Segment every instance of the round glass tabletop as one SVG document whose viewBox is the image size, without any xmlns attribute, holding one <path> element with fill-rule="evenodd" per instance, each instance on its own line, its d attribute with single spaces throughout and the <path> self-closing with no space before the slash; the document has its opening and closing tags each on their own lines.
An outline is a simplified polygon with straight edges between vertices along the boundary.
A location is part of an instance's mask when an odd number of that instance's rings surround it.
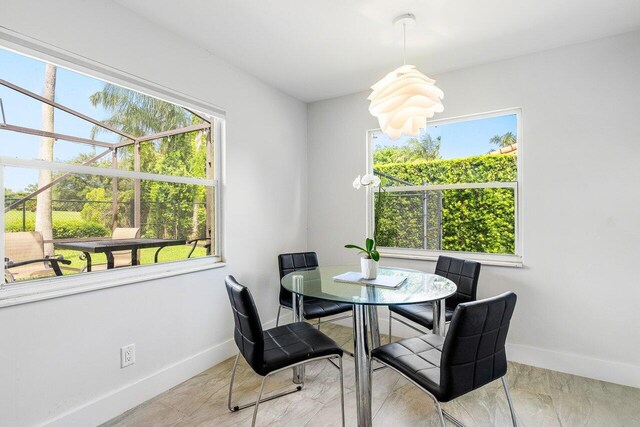
<svg viewBox="0 0 640 427">
<path fill-rule="evenodd" d="M 455 283 L 444 277 L 415 270 L 386 267 L 379 267 L 378 276 L 403 276 L 407 279 L 396 288 L 388 288 L 363 284 L 338 282 L 333 277 L 348 272 L 360 272 L 359 266 L 333 266 L 329 267 L 322 267 L 289 273 L 282 278 L 281 283 L 284 288 L 296 294 L 326 300 L 354 304 L 379 305 L 411 304 L 428 302 L 446 298 L 454 294 L 457 289 Z M 293 276 L 302 276 L 301 282 L 294 283 Z"/>
</svg>

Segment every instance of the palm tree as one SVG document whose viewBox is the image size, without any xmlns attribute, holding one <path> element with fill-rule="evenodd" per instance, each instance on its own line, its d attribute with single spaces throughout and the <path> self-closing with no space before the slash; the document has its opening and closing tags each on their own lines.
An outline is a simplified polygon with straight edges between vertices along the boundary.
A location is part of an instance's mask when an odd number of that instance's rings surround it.
<svg viewBox="0 0 640 427">
<path fill-rule="evenodd" d="M 107 124 L 135 136 L 142 136 L 160 132 L 166 130 L 178 128 L 194 123 L 194 117 L 180 106 L 173 104 L 133 91 L 111 84 L 107 83 L 102 90 L 91 95 L 90 101 L 94 107 L 100 106 L 107 110 L 112 112 L 112 116 L 103 121 Z M 95 126 L 92 130 L 92 139 L 100 132 L 106 132 L 104 128 Z"/>
<path fill-rule="evenodd" d="M 51 241 L 53 237 L 52 232 L 52 190 L 50 188 L 37 195 L 35 230 L 41 233 L 45 241 Z M 55 99 L 55 91 L 57 67 L 47 63 L 45 67 L 45 77 L 44 82 L 43 97 L 52 101 Z M 42 130 L 49 132 L 54 132 L 54 107 L 46 103 L 42 103 L 42 109 L 41 118 Z M 43 160 L 53 161 L 54 138 L 42 137 L 39 152 L 39 158 Z M 44 187 L 50 184 L 52 180 L 52 170 L 39 170 L 38 188 Z M 44 243 L 44 255 L 54 255 L 54 248 L 52 243 Z"/>
<path fill-rule="evenodd" d="M 409 155 L 409 160 L 421 159 L 430 160 L 436 160 L 441 158 L 439 152 L 441 144 L 441 135 L 434 139 L 433 139 L 430 134 L 426 133 L 418 140 L 417 138 L 413 138 L 408 141 L 407 147 Z"/>
<path fill-rule="evenodd" d="M 201 122 L 201 120 L 180 106 L 163 101 L 149 96 L 107 83 L 102 90 L 91 95 L 90 101 L 94 107 L 100 106 L 113 113 L 104 123 L 135 136 L 144 136 Z M 195 153 L 204 150 L 205 131 L 199 131 L 193 139 L 188 139 L 183 135 L 176 135 L 172 137 L 164 138 L 154 142 L 150 141 L 142 144 L 140 148 L 142 170 L 158 173 L 167 173 L 166 168 L 180 168 L 181 174 L 188 173 L 197 176 L 198 165 L 194 165 Z M 197 195 L 193 194 L 193 203 L 192 230 L 198 230 Z M 125 160 L 131 161 L 132 146 L 119 150 Z M 102 128 L 95 125 L 92 130 L 92 138 L 102 132 L 109 132 Z M 185 145 L 191 143 L 191 148 Z M 143 189 L 142 194 L 148 194 Z"/>
<path fill-rule="evenodd" d="M 517 143 L 516 135 L 512 132 L 508 132 L 502 135 L 497 135 L 493 136 L 490 140 L 490 144 L 495 145 L 501 148 L 509 146 Z"/>
</svg>

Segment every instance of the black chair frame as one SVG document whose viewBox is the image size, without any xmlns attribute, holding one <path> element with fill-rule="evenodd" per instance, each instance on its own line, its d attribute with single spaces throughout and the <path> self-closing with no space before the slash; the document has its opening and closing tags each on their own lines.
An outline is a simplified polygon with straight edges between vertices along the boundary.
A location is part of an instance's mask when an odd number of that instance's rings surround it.
<svg viewBox="0 0 640 427">
<path fill-rule="evenodd" d="M 352 318 L 352 315 L 346 315 L 342 316 L 336 317 L 331 317 L 327 320 L 322 321 L 319 317 L 314 324 L 319 331 L 322 324 L 331 323 L 341 320 L 348 319 Z M 276 328 L 279 324 L 279 322 L 281 315 L 281 309 L 285 309 L 292 312 L 292 321 L 293 319 L 293 309 L 287 306 L 279 305 L 277 317 L 276 322 Z M 352 356 L 352 353 L 347 352 Z"/>
<path fill-rule="evenodd" d="M 274 374 L 316 361 L 326 360 L 335 365 L 332 359 L 338 359 L 338 365 L 340 376 L 340 388 L 342 408 L 342 423 L 344 427 L 344 388 L 342 356 L 343 350 L 331 339 L 304 322 L 300 322 L 285 326 L 264 330 L 253 298 L 249 290 L 244 286 L 237 282 L 233 276 L 226 276 L 225 282 L 234 314 L 234 321 L 235 325 L 234 336 L 238 351 L 232 370 L 227 404 L 230 411 L 235 412 L 249 407 L 254 406 L 252 425 L 255 426 L 259 404 L 280 397 L 302 390 L 304 386 L 304 379 L 299 377 L 302 381 L 292 390 L 279 393 L 263 398 L 264 387 L 267 379 Z M 247 404 L 237 405 L 232 404 L 233 386 L 239 361 L 241 354 L 254 372 L 263 377 L 261 387 L 256 401 Z M 266 355 L 280 348 L 280 354 L 284 355 L 286 359 L 278 359 L 278 355 L 271 354 L 271 366 Z M 308 348 L 283 350 L 287 346 L 295 346 L 302 342 Z M 304 335 L 307 330 L 306 336 L 310 339 L 309 343 L 299 337 L 295 331 L 301 331 Z M 269 348 L 265 347 L 265 338 L 268 335 L 272 341 Z M 318 347 L 311 347 L 310 344 L 315 342 Z M 272 336 L 272 331 L 277 334 Z"/>
<path fill-rule="evenodd" d="M 255 426 L 259 404 L 265 402 L 294 393 L 302 390 L 304 386 L 304 381 L 292 390 L 282 392 L 263 398 L 262 397 L 266 380 L 271 375 L 305 364 L 316 361 L 327 360 L 333 363 L 333 359 L 337 359 L 340 375 L 340 383 L 342 418 L 342 426 L 345 427 L 344 396 L 344 381 L 342 357 L 334 355 L 314 358 L 305 361 L 290 365 L 270 373 L 263 377 L 259 393 L 255 402 L 239 405 L 233 405 L 232 401 L 233 385 L 237 368 L 241 353 L 238 352 L 233 367 L 231 381 L 229 387 L 228 402 L 228 409 L 232 412 L 236 412 L 254 406 L 252 422 L 252 427 Z"/>
<path fill-rule="evenodd" d="M 374 357 L 373 359 L 380 363 L 385 367 L 389 368 L 399 374 L 417 387 L 430 397 L 434 402 L 437 409 L 441 425 L 441 427 L 446 427 L 444 417 L 459 427 L 465 427 L 465 425 L 442 408 L 441 404 L 435 396 L 412 379 L 400 371 Z M 504 375 L 501 380 L 508 402 L 513 426 L 517 427 L 516 416 L 511 396 Z"/>
<path fill-rule="evenodd" d="M 341 320 L 347 319 L 351 319 L 354 315 L 350 314 L 348 315 L 343 315 L 327 316 L 328 320 L 323 321 L 321 317 L 318 317 L 314 325 L 320 331 L 322 324 L 331 323 Z M 283 256 L 298 255 L 302 255 L 304 256 L 312 254 L 315 258 L 316 256 L 315 252 L 302 252 L 298 253 L 293 253 L 281 254 L 278 256 L 279 260 L 279 266 L 280 280 L 286 274 L 283 270 L 281 262 Z M 276 321 L 276 327 L 278 327 L 282 309 L 285 309 L 291 311 L 292 321 L 293 321 L 294 316 L 292 307 L 287 306 L 282 304 L 279 304 Z M 312 267 L 300 268 L 296 268 L 295 271 L 299 271 L 308 270 L 316 267 L 319 265 L 316 265 Z M 353 353 L 347 350 L 343 350 L 353 358 Z"/>
<path fill-rule="evenodd" d="M 210 237 L 205 237 L 203 238 L 198 238 L 190 240 L 189 240 L 185 243 L 188 245 L 192 245 L 192 246 L 189 253 L 188 254 L 187 258 L 191 258 L 191 257 L 196 249 L 199 245 L 204 248 L 205 248 L 206 252 L 207 255 L 211 255 L 211 246 L 212 246 Z M 208 242 L 201 245 L 198 243 L 202 241 L 203 242 Z"/>
<path fill-rule="evenodd" d="M 392 324 L 393 320 L 403 324 L 408 327 L 422 334 L 426 334 L 429 332 L 426 330 L 422 330 L 400 317 L 393 316 L 393 311 L 389 309 L 388 328 L 389 344 L 392 340 Z M 442 261 L 450 262 L 452 260 L 467 262 L 467 261 L 445 256 L 439 256 L 435 272 L 437 275 L 440 271 L 444 277 L 447 277 L 447 273 L 440 270 L 440 265 Z M 470 300 L 475 300 L 476 298 L 477 284 L 478 278 L 476 275 L 474 281 L 471 298 Z M 477 275 L 479 275 L 480 263 L 475 263 L 473 264 L 477 264 Z M 447 304 L 443 305 L 443 310 L 447 309 L 446 305 Z M 447 320 L 446 325 L 447 325 L 451 322 Z"/>
<path fill-rule="evenodd" d="M 9 268 L 32 264 L 35 263 L 47 263 L 52 269 L 56 277 L 57 276 L 63 276 L 61 264 L 64 265 L 71 265 L 71 260 L 65 260 L 62 255 L 54 255 L 52 256 L 45 256 L 44 258 L 19 261 L 14 262 L 10 259 L 5 257 L 5 270 L 9 269 Z M 12 282 L 13 276 L 9 273 L 5 278 L 5 282 Z"/>
<path fill-rule="evenodd" d="M 434 401 L 438 414 L 441 426 L 445 427 L 445 423 L 444 419 L 446 418 L 459 427 L 465 427 L 462 423 L 443 409 L 440 402 L 436 396 L 422 385 L 396 367 L 382 360 L 373 352 L 372 359 L 393 370 L 412 383 L 426 394 Z M 452 322 L 458 322 L 455 327 L 462 328 L 460 320 L 458 317 L 460 308 L 474 306 L 488 306 L 500 301 L 505 301 L 505 312 L 512 311 L 515 306 L 516 296 L 512 292 L 508 292 L 499 296 L 475 302 L 462 303 L 459 309 L 456 309 Z M 444 341 L 441 351 L 441 364 L 445 354 L 447 355 L 449 367 L 452 360 L 457 358 L 455 352 L 462 352 L 465 350 L 458 349 L 460 344 L 459 338 L 464 338 L 468 340 L 469 336 L 447 336 Z M 503 362 L 504 372 L 500 378 L 505 392 L 509 407 L 513 426 L 517 427 L 517 421 L 513 403 L 506 380 L 506 355 Z M 465 391 L 449 392 L 445 392 L 444 396 L 445 402 L 461 396 L 484 385 L 488 384 L 489 381 L 476 387 L 475 382 L 472 389 Z M 377 349 L 380 354 L 384 356 L 384 349 L 393 344 L 388 344 Z M 507 331 L 511 316 L 509 313 L 506 322 Z M 478 353 L 476 348 L 474 363 L 478 361 Z M 500 349 L 494 345 L 494 350 L 493 357 L 495 357 L 496 351 Z M 504 327 L 504 316 L 501 324 L 500 328 Z M 472 323 L 474 320 L 466 320 L 467 323 Z M 504 340 L 501 345 L 504 352 Z M 440 382 L 443 379 L 441 370 Z M 509 298 L 513 305 L 509 306 Z M 442 369 L 443 365 L 439 364 L 439 369 Z M 477 346 L 480 346 L 481 339 L 479 340 Z M 469 362 L 457 362 L 468 364 Z M 495 376 L 493 381 L 498 380 Z M 506 340 L 506 331 L 504 338 Z M 493 369 L 496 369 L 495 364 Z"/>
</svg>

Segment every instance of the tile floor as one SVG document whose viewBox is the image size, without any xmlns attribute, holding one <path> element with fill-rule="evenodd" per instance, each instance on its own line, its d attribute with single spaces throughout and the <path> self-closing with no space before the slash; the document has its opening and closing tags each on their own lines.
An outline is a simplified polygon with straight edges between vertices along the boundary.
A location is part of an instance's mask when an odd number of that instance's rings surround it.
<svg viewBox="0 0 640 427">
<path fill-rule="evenodd" d="M 632 388 L 510 362 L 507 377 L 520 426 L 640 426 L 640 389 Z M 234 358 L 230 358 L 104 424 L 109 426 L 251 426 L 252 408 L 234 413 L 227 411 L 227 392 Z M 307 365 L 305 387 L 302 391 L 261 404 L 257 422 L 257 426 L 340 426 L 339 371 L 324 360 Z M 375 426 L 438 426 L 439 422 L 432 400 L 411 384 L 388 368 L 373 373 L 373 409 Z M 443 405 L 444 409 L 468 426 L 511 426 L 508 405 L 500 381 L 496 381 L 480 389 Z M 245 403 L 256 398 L 261 379 L 241 360 L 234 388 L 234 403 Z M 356 426 L 354 370 L 352 358 L 345 354 L 345 390 L 346 422 L 348 426 Z M 267 380 L 265 395 L 291 388 L 291 371 L 284 371 Z M 322 330 L 347 348 L 352 348 L 350 328 L 330 324 Z"/>
</svg>

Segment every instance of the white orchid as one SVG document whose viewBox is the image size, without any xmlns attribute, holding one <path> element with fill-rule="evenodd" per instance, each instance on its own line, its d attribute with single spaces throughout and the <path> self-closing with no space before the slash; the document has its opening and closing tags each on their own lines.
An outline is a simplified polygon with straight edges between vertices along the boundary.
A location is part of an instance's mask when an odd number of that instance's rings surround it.
<svg viewBox="0 0 640 427">
<path fill-rule="evenodd" d="M 375 188 L 379 186 L 381 182 L 380 178 L 372 174 L 366 174 L 363 176 L 358 175 L 355 179 L 352 184 L 355 189 L 359 189 L 363 186 L 370 186 Z"/>
<path fill-rule="evenodd" d="M 359 174 L 355 179 L 352 184 L 353 186 L 353 188 L 357 190 L 361 188 L 362 184 L 361 183 L 361 177 Z"/>
<path fill-rule="evenodd" d="M 379 186 L 381 181 L 379 177 L 378 177 L 373 174 L 367 174 L 362 177 L 361 181 L 362 185 L 367 186 L 371 185 L 373 187 L 377 187 Z"/>
</svg>

